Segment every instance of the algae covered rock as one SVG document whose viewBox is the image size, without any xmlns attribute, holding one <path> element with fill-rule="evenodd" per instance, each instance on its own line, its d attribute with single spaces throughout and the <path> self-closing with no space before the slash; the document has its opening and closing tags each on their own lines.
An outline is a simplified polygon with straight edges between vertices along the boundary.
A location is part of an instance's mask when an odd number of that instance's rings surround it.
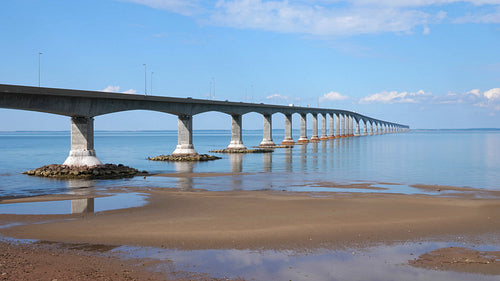
<svg viewBox="0 0 500 281">
<path fill-rule="evenodd" d="M 161 155 L 154 157 L 150 157 L 146 158 L 149 160 L 156 161 L 178 161 L 182 162 L 182 161 L 186 162 L 195 161 L 209 161 L 214 160 L 221 159 L 221 157 L 213 156 L 214 155 L 200 154 L 193 154 L 191 155 Z"/>
<path fill-rule="evenodd" d="M 72 166 L 56 164 L 52 164 L 22 173 L 32 176 L 66 179 L 109 179 L 130 178 L 139 174 L 146 174 L 146 171 L 140 172 L 136 169 L 120 164 L 119 165 L 113 164 L 107 164 L 91 166 Z"/>
</svg>

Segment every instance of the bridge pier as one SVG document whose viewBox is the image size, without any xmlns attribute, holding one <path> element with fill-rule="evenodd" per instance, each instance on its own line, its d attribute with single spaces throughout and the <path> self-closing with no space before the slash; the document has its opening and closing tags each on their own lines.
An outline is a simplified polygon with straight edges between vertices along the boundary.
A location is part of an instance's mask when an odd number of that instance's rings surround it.
<svg viewBox="0 0 500 281">
<path fill-rule="evenodd" d="M 284 145 L 294 145 L 295 143 L 292 136 L 292 114 L 285 114 L 285 134 L 284 139 L 281 144 Z"/>
<path fill-rule="evenodd" d="M 178 144 L 172 155 L 177 156 L 197 155 L 198 153 L 195 151 L 192 140 L 192 115 L 178 115 Z"/>
<path fill-rule="evenodd" d="M 245 149 L 247 148 L 243 145 L 242 138 L 242 115 L 238 114 L 232 114 L 231 117 L 232 122 L 231 129 L 231 140 L 229 145 L 226 149 L 235 149 L 240 150 Z"/>
<path fill-rule="evenodd" d="M 300 115 L 300 123 L 301 121 L 300 128 L 300 137 L 297 142 L 298 143 L 308 143 L 309 141 L 307 137 L 307 115 L 302 113 Z"/>
<path fill-rule="evenodd" d="M 349 118 L 350 123 L 349 136 L 352 136 L 350 137 L 354 136 L 354 118 L 355 117 L 351 116 Z"/>
<path fill-rule="evenodd" d="M 312 116 L 312 135 L 310 141 L 311 142 L 319 142 L 320 140 L 318 136 L 318 115 L 315 113 L 313 113 Z"/>
<path fill-rule="evenodd" d="M 329 138 L 327 134 L 327 114 L 320 114 L 321 118 L 321 133 L 320 140 L 328 140 Z"/>
<path fill-rule="evenodd" d="M 336 135 L 334 129 L 335 129 L 334 124 L 335 119 L 336 115 L 332 113 L 330 116 L 329 123 L 329 134 L 328 139 L 334 139 Z"/>
<path fill-rule="evenodd" d="M 350 128 L 351 124 L 350 123 L 350 116 L 346 115 L 345 118 L 345 132 L 344 136 L 346 137 L 350 137 L 351 133 Z"/>
<path fill-rule="evenodd" d="M 332 117 L 335 117 L 335 133 L 334 138 L 339 138 L 340 136 L 340 114 L 333 114 Z"/>
<path fill-rule="evenodd" d="M 96 157 L 96 153 L 94 149 L 94 117 L 71 117 L 71 147 L 69 155 L 63 164 L 63 165 L 74 166 L 91 166 L 100 165 L 103 163 Z"/>
<path fill-rule="evenodd" d="M 356 120 L 355 123 L 355 129 L 354 136 L 360 136 L 360 126 L 359 122 L 360 124 L 359 120 Z"/>
<path fill-rule="evenodd" d="M 350 124 L 349 120 L 349 116 L 347 115 L 345 115 L 344 118 L 344 127 L 345 125 L 344 132 L 344 137 L 349 137 L 350 132 L 349 125 Z"/>
<path fill-rule="evenodd" d="M 343 114 L 339 114 L 339 126 L 337 127 L 339 130 L 339 134 L 337 134 L 337 137 L 341 138 L 345 136 L 345 119 Z"/>
<path fill-rule="evenodd" d="M 276 145 L 273 141 L 272 136 L 272 115 L 270 114 L 264 114 L 263 117 L 263 139 L 259 146 L 259 147 L 274 146 Z"/>
</svg>

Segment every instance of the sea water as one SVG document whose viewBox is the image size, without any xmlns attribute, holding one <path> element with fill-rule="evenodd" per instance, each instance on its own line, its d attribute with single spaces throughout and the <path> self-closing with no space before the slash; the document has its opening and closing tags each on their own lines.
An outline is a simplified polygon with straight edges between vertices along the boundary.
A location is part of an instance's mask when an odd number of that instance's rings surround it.
<svg viewBox="0 0 500 281">
<path fill-rule="evenodd" d="M 136 177 L 132 179 L 90 181 L 90 185 L 100 188 L 127 186 L 149 186 L 169 188 L 199 188 L 209 190 L 264 190 L 269 189 L 291 191 L 340 191 L 327 187 L 323 183 L 349 184 L 354 183 L 388 183 L 389 192 L 418 193 L 411 185 L 420 184 L 478 188 L 488 190 L 500 190 L 500 130 L 414 130 L 407 133 L 401 133 L 343 138 L 278 149 L 271 153 L 247 154 L 218 154 L 222 159 L 214 161 L 191 163 L 182 163 L 149 161 L 146 157 L 172 153 L 177 145 L 177 131 L 95 131 L 95 149 L 100 160 L 104 163 L 124 164 L 153 174 L 164 173 L 233 173 L 222 177 L 180 177 Z M 22 174 L 22 172 L 49 164 L 64 162 L 70 150 L 70 131 L 56 132 L 0 132 L 0 198 L 70 192 L 73 187 L 81 187 L 82 182 L 33 177 Z M 229 144 L 231 132 L 227 130 L 201 130 L 193 132 L 194 146 L 198 153 L 207 153 L 211 150 L 225 148 Z M 249 148 L 258 145 L 262 139 L 262 130 L 243 130 L 243 142 Z M 279 145 L 284 135 L 283 130 L 273 130 L 273 141 Z M 359 190 L 342 188 L 342 192 Z M 300 133 L 294 130 L 293 134 L 296 139 Z"/>
</svg>

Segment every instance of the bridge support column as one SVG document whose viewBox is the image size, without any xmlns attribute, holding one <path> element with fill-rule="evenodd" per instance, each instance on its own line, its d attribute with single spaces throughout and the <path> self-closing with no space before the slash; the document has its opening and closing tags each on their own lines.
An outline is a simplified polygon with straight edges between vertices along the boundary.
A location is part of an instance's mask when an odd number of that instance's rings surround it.
<svg viewBox="0 0 500 281">
<path fill-rule="evenodd" d="M 259 146 L 262 147 L 271 146 L 275 146 L 275 143 L 273 142 L 272 135 L 272 115 L 270 114 L 264 114 L 263 117 L 263 139 Z"/>
<path fill-rule="evenodd" d="M 360 124 L 359 120 L 354 121 L 353 119 L 353 122 L 355 122 L 355 129 L 354 136 L 360 136 Z"/>
<path fill-rule="evenodd" d="M 344 118 L 344 127 L 345 125 L 344 132 L 344 137 L 349 137 L 349 116 L 345 115 Z"/>
<path fill-rule="evenodd" d="M 290 114 L 285 114 L 285 134 L 284 139 L 281 144 L 284 145 L 294 145 L 295 143 L 292 136 L 292 115 Z"/>
<path fill-rule="evenodd" d="M 328 140 L 329 138 L 327 134 L 327 115 L 325 114 L 320 114 L 321 118 L 321 133 L 320 140 Z"/>
<path fill-rule="evenodd" d="M 191 155 L 198 155 L 194 148 L 192 140 L 192 115 L 178 115 L 178 144 L 172 155 L 178 156 Z"/>
<path fill-rule="evenodd" d="M 301 120 L 300 129 L 300 137 L 297 142 L 298 143 L 308 143 L 309 141 L 307 137 L 307 115 L 305 114 L 300 114 L 300 122 Z"/>
<path fill-rule="evenodd" d="M 334 138 L 339 138 L 340 136 L 340 114 L 334 114 L 331 116 L 335 118 L 335 134 Z"/>
<path fill-rule="evenodd" d="M 351 135 L 351 130 L 350 125 L 351 127 L 350 120 L 350 116 L 347 116 L 346 114 L 345 119 L 345 137 L 350 137 Z"/>
<path fill-rule="evenodd" d="M 320 140 L 318 136 L 318 114 L 312 114 L 312 135 L 310 141 L 311 142 L 319 142 Z"/>
<path fill-rule="evenodd" d="M 334 124 L 335 114 L 331 113 L 333 114 L 330 114 L 329 125 L 329 132 L 328 139 L 334 139 L 336 135 L 334 130 L 335 130 Z"/>
<path fill-rule="evenodd" d="M 345 131 L 344 133 L 345 137 L 350 137 L 350 116 L 348 116 L 346 115 L 344 119 L 345 123 Z"/>
<path fill-rule="evenodd" d="M 340 126 L 336 127 L 339 129 L 339 134 L 337 134 L 337 137 L 344 137 L 345 135 L 345 122 L 344 115 L 340 114 L 339 115 L 339 122 Z"/>
<path fill-rule="evenodd" d="M 364 136 L 368 135 L 368 122 L 366 121 L 364 121 L 363 134 Z"/>
<path fill-rule="evenodd" d="M 374 123 L 370 123 L 370 135 L 374 135 L 374 131 L 373 128 L 375 124 Z"/>
<path fill-rule="evenodd" d="M 232 124 L 231 127 L 231 140 L 229 145 L 226 149 L 245 149 L 247 148 L 243 145 L 242 138 L 242 115 L 238 114 L 233 114 L 235 115 L 231 115 Z"/>
<path fill-rule="evenodd" d="M 102 164 L 102 162 L 96 157 L 96 153 L 94 149 L 94 117 L 71 117 L 71 149 L 69 155 L 63 164 L 70 166 L 93 166 Z"/>
<path fill-rule="evenodd" d="M 349 130 L 350 136 L 354 136 L 354 119 L 351 115 L 349 118 L 350 125 L 350 129 Z"/>
</svg>

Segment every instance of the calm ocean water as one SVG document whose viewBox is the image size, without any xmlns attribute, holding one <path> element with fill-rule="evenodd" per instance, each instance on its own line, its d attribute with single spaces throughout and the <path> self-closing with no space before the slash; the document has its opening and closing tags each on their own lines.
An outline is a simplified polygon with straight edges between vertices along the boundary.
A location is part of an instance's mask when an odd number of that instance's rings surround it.
<svg viewBox="0 0 500 281">
<path fill-rule="evenodd" d="M 346 138 L 305 145 L 298 145 L 291 149 L 277 149 L 272 154 L 220 155 L 223 159 L 211 162 L 191 163 L 170 163 L 147 161 L 146 157 L 172 153 L 177 143 L 177 131 L 157 131 L 121 132 L 97 131 L 95 135 L 95 148 L 102 163 L 120 163 L 153 173 L 200 172 L 245 173 L 233 176 L 201 178 L 140 177 L 121 180 L 104 180 L 89 182 L 55 180 L 25 176 L 21 172 L 49 164 L 65 162 L 70 146 L 70 132 L 0 132 L 0 196 L 18 196 L 69 192 L 74 186 L 91 185 L 99 188 L 127 186 L 143 186 L 193 188 L 212 190 L 253 190 L 268 189 L 298 191 L 308 190 L 313 191 L 336 190 L 322 186 L 322 182 L 350 183 L 367 182 L 396 183 L 390 192 L 415 193 L 419 192 L 407 186 L 415 184 L 431 184 L 478 188 L 490 190 L 500 190 L 500 130 L 416 130 L 408 133 Z M 230 143 L 230 131 L 194 131 L 194 146 L 199 153 L 206 153 L 210 150 L 224 148 Z M 260 144 L 262 131 L 243 131 L 243 141 L 248 148 Z M 273 140 L 278 144 L 283 138 L 283 130 L 274 130 Z M 298 138 L 298 131 L 294 131 L 294 137 Z"/>
</svg>

